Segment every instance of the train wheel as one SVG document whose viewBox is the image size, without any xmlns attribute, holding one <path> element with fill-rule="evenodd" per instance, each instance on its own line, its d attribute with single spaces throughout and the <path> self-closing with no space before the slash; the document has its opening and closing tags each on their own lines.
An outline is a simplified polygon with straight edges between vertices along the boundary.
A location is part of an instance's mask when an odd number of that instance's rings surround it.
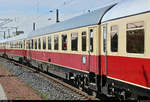
<svg viewBox="0 0 150 102">
<path fill-rule="evenodd" d="M 8 59 L 8 56 L 5 54 L 3 54 L 3 57 L 7 59 Z"/>
<path fill-rule="evenodd" d="M 77 88 L 79 88 L 79 79 L 78 74 L 75 78 L 74 83 Z"/>
<path fill-rule="evenodd" d="M 23 62 L 22 58 L 19 58 L 19 63 L 23 64 Z"/>
<path fill-rule="evenodd" d="M 80 80 L 79 89 L 81 90 L 85 89 L 83 87 L 83 82 L 81 81 Z"/>
<path fill-rule="evenodd" d="M 90 89 L 88 89 L 88 94 L 94 97 L 97 97 L 97 92 L 94 91 Z"/>
<path fill-rule="evenodd" d="M 47 73 L 49 73 L 49 66 L 47 66 Z"/>
<path fill-rule="evenodd" d="M 79 82 L 78 88 L 81 90 L 83 90 L 83 83 L 80 79 Z"/>
<path fill-rule="evenodd" d="M 40 66 L 41 71 L 44 72 L 42 63 Z"/>
<path fill-rule="evenodd" d="M 27 66 L 31 67 L 31 65 L 30 61 L 27 61 Z"/>
<path fill-rule="evenodd" d="M 126 99 L 125 92 L 126 91 L 122 91 L 120 94 L 120 98 L 121 100 L 125 100 Z"/>
<path fill-rule="evenodd" d="M 84 76 L 80 76 L 80 82 L 79 89 L 83 91 L 85 88 L 85 77 Z"/>
<path fill-rule="evenodd" d="M 74 81 L 74 83 L 75 87 L 79 89 L 80 84 L 79 75 L 76 75 Z"/>
<path fill-rule="evenodd" d="M 39 63 L 37 69 L 36 67 L 38 73 L 40 70 L 40 65 Z"/>
<path fill-rule="evenodd" d="M 92 90 L 92 95 L 93 97 L 97 97 L 97 92 L 93 91 Z"/>
</svg>

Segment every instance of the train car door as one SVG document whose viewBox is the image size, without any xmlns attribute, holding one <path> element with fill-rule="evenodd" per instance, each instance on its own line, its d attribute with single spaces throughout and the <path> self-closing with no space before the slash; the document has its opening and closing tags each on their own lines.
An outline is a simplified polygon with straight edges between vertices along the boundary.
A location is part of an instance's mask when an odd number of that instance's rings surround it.
<svg viewBox="0 0 150 102">
<path fill-rule="evenodd" d="M 3 43 L 4 55 L 6 55 L 7 54 L 6 49 L 6 43 Z"/>
<path fill-rule="evenodd" d="M 23 42 L 22 48 L 24 49 L 24 53 L 23 56 L 26 57 L 27 57 L 26 48 L 26 41 L 24 39 Z"/>
<path fill-rule="evenodd" d="M 97 52 L 95 52 L 95 49 L 97 45 L 95 44 L 95 40 L 93 39 L 96 39 L 96 34 L 97 32 L 96 27 L 90 27 L 89 30 L 89 44 L 88 57 L 88 71 L 91 72 L 96 72 L 96 66 L 94 65 L 96 65 L 95 61 L 96 63 L 96 59 L 93 55 Z"/>
<path fill-rule="evenodd" d="M 33 41 L 29 40 L 27 42 L 28 47 L 27 54 L 28 59 L 31 59 L 32 58 L 32 54 L 31 50 L 32 46 L 32 42 Z"/>
<path fill-rule="evenodd" d="M 103 49 L 102 53 L 103 52 L 105 53 L 102 54 L 101 61 L 101 75 L 106 75 L 106 77 L 108 73 L 107 64 L 107 59 L 108 61 L 107 54 L 107 24 L 103 24 L 105 25 L 102 25 L 102 29 L 103 37 L 102 36 L 103 40 L 102 39 L 103 43 L 102 42 L 103 46 L 102 50 Z"/>
<path fill-rule="evenodd" d="M 30 40 L 30 45 L 29 54 L 29 58 L 32 59 L 32 50 L 30 49 L 33 49 L 33 40 L 34 39 Z"/>
</svg>

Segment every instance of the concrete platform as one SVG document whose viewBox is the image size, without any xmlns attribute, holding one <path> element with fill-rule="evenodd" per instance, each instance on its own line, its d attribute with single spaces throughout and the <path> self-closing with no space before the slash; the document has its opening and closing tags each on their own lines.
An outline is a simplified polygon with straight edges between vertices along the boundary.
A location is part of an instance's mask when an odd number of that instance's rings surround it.
<svg viewBox="0 0 150 102">
<path fill-rule="evenodd" d="M 6 94 L 5 93 L 1 84 L 0 85 L 0 100 L 7 100 Z"/>
</svg>

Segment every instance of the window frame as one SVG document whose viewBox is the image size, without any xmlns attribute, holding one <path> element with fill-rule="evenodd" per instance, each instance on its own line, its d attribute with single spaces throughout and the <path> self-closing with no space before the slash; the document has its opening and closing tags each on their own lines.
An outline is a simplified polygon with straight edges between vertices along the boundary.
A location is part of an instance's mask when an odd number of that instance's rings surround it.
<svg viewBox="0 0 150 102">
<path fill-rule="evenodd" d="M 31 39 L 31 49 L 34 49 L 34 41 L 35 40 Z"/>
<path fill-rule="evenodd" d="M 61 36 L 62 40 L 61 38 L 62 44 L 62 50 L 65 51 L 68 49 L 68 45 L 67 47 L 68 42 L 68 38 L 67 34 L 62 34 Z M 63 36 L 66 36 L 66 50 L 63 44 L 65 43 L 64 38 L 63 40 Z"/>
<path fill-rule="evenodd" d="M 52 36 L 48 36 L 47 38 L 48 40 L 48 50 L 52 50 Z M 49 38 L 50 38 L 50 39 L 49 40 Z M 49 42 L 50 40 L 50 43 Z M 50 48 L 49 46 L 50 45 Z"/>
<path fill-rule="evenodd" d="M 39 48 L 37 46 L 38 42 L 37 44 L 37 39 L 34 39 L 34 49 L 38 50 L 37 49 Z"/>
<path fill-rule="evenodd" d="M 46 50 L 46 37 L 42 37 L 42 40 L 43 50 Z M 45 44 L 44 42 L 45 40 Z"/>
<path fill-rule="evenodd" d="M 54 50 L 59 50 L 59 35 L 54 35 Z M 57 41 L 56 39 L 57 37 Z M 56 42 L 55 43 L 55 41 L 56 41 Z"/>
<path fill-rule="evenodd" d="M 111 26 L 110 27 L 110 51 L 113 53 L 117 53 L 118 51 L 119 39 L 119 26 L 117 25 L 113 25 Z M 113 51 L 112 46 L 112 39 L 113 41 L 112 37 L 112 33 L 115 34 L 113 33 L 117 33 L 117 50 Z M 114 30 L 113 31 L 113 27 L 117 27 L 117 31 L 116 29 Z"/>
<path fill-rule="evenodd" d="M 139 55 L 145 54 L 145 22 L 143 21 L 138 21 L 134 22 L 131 22 L 126 24 L 126 53 L 131 54 L 141 54 Z M 143 30 L 143 52 L 129 52 L 128 49 L 128 32 L 131 31 L 136 31 L 137 30 Z M 142 26 L 137 27 L 137 26 L 132 28 L 128 28 L 128 24 L 132 24 L 139 23 L 142 22 Z M 140 40 L 139 39 L 139 41 L 140 41 Z"/>
<path fill-rule="evenodd" d="M 94 52 L 94 28 L 91 28 L 89 29 L 89 49 L 92 54 Z M 91 33 L 91 29 L 93 33 Z M 91 38 L 92 38 L 92 41 L 91 41 Z M 92 34 L 92 36 L 91 35 Z M 92 43 L 91 43 L 92 42 Z"/>
<path fill-rule="evenodd" d="M 79 41 L 78 43 L 79 39 L 78 36 L 79 36 L 78 32 L 73 32 L 72 34 L 71 32 L 71 51 L 78 51 L 78 45 Z M 77 35 L 76 38 L 77 38 L 76 41 L 77 39 L 76 43 L 76 47 L 74 49 L 73 46 L 73 36 L 72 38 L 73 35 Z M 74 38 L 74 40 L 75 40 L 75 39 Z"/>
<path fill-rule="evenodd" d="M 83 52 L 87 51 L 87 32 L 86 31 L 82 31 L 81 36 L 81 41 L 82 39 L 81 43 L 82 41 L 81 45 L 81 48 Z M 83 48 L 84 44 L 83 46 L 83 39 L 85 36 L 85 51 Z M 85 34 L 85 35 L 82 34 L 86 33 Z"/>
<path fill-rule="evenodd" d="M 41 50 L 41 38 L 38 38 L 38 49 Z"/>
</svg>

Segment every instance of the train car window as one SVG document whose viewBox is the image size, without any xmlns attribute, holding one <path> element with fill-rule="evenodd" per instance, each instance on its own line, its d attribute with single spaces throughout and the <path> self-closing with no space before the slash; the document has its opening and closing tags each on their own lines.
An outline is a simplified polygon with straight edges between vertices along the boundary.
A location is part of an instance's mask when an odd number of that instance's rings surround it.
<svg viewBox="0 0 150 102">
<path fill-rule="evenodd" d="M 18 46 L 19 49 L 20 47 L 20 42 L 17 42 Z"/>
<path fill-rule="evenodd" d="M 28 40 L 28 46 L 30 50 L 30 40 Z"/>
<path fill-rule="evenodd" d="M 14 42 L 14 48 L 17 48 L 17 44 L 18 43 Z"/>
<path fill-rule="evenodd" d="M 14 48 L 14 42 L 12 42 L 12 48 Z"/>
<path fill-rule="evenodd" d="M 62 50 L 67 50 L 67 35 L 62 35 Z"/>
<path fill-rule="evenodd" d="M 9 49 L 10 47 L 10 41 L 9 43 Z"/>
<path fill-rule="evenodd" d="M 17 48 L 17 44 L 18 43 L 14 42 L 14 48 Z"/>
<path fill-rule="evenodd" d="M 21 45 L 19 40 L 18 44 L 18 48 L 21 48 Z"/>
<path fill-rule="evenodd" d="M 28 49 L 30 49 L 30 40 L 28 40 Z"/>
<path fill-rule="evenodd" d="M 22 41 L 20 41 L 20 47 L 22 50 Z"/>
<path fill-rule="evenodd" d="M 38 42 L 38 48 L 41 49 L 41 41 L 39 37 Z"/>
<path fill-rule="evenodd" d="M 130 53 L 142 53 L 140 54 L 144 53 L 144 34 L 145 36 L 144 31 L 144 22 L 142 21 L 140 22 L 131 23 L 127 24 L 127 33 L 126 31 L 127 35 L 127 52 Z"/>
<path fill-rule="evenodd" d="M 13 42 L 13 48 L 15 48 L 15 42 Z"/>
<path fill-rule="evenodd" d="M 58 42 L 58 35 L 55 35 L 54 38 L 54 50 L 58 50 L 58 45 L 59 47 Z"/>
<path fill-rule="evenodd" d="M 7 42 L 5 46 L 7 49 Z"/>
<path fill-rule="evenodd" d="M 26 44 L 26 48 L 29 49 L 29 40 L 27 40 Z"/>
<path fill-rule="evenodd" d="M 84 32 L 86 31 L 82 32 L 82 51 L 86 51 L 86 32 Z"/>
<path fill-rule="evenodd" d="M 33 49 L 33 38 L 31 41 L 31 49 Z"/>
<path fill-rule="evenodd" d="M 17 42 L 17 48 L 20 48 L 20 42 Z"/>
<path fill-rule="evenodd" d="M 17 42 L 17 48 L 20 48 L 20 45 L 19 44 L 21 43 Z"/>
<path fill-rule="evenodd" d="M 27 50 L 28 48 L 28 42 L 26 42 L 28 41 L 24 42 L 24 49 L 26 47 Z M 25 43 L 26 43 L 26 44 L 25 45 Z"/>
<path fill-rule="evenodd" d="M 106 43 L 107 39 L 106 41 L 107 35 L 107 25 L 105 25 L 107 24 L 103 25 L 103 51 L 106 52 Z"/>
<path fill-rule="evenodd" d="M 29 44 L 30 42 L 30 49 L 32 49 L 32 40 L 30 40 Z"/>
<path fill-rule="evenodd" d="M 26 40 L 24 40 L 23 42 L 24 50 L 26 47 Z"/>
<path fill-rule="evenodd" d="M 24 41 L 22 41 L 21 45 L 22 43 L 22 50 L 24 47 Z"/>
<path fill-rule="evenodd" d="M 48 40 L 48 48 L 50 51 L 52 47 L 51 42 L 51 37 L 49 35 Z"/>
<path fill-rule="evenodd" d="M 111 51 L 113 52 L 117 52 L 118 50 L 118 26 L 116 25 L 112 26 L 111 27 Z"/>
<path fill-rule="evenodd" d="M 25 43 L 23 39 L 22 43 L 22 47 L 24 50 L 25 46 L 24 47 L 25 44 L 23 43 Z"/>
<path fill-rule="evenodd" d="M 21 44 L 21 40 L 19 43 L 19 48 L 22 48 Z"/>
<path fill-rule="evenodd" d="M 94 34 L 93 29 L 90 29 L 90 51 L 93 52 L 93 36 Z"/>
<path fill-rule="evenodd" d="M 11 42 L 11 48 L 13 48 L 13 42 Z"/>
<path fill-rule="evenodd" d="M 19 48 L 19 42 L 16 42 L 16 48 Z"/>
<path fill-rule="evenodd" d="M 28 49 L 30 49 L 30 40 L 28 40 Z"/>
<path fill-rule="evenodd" d="M 9 49 L 10 48 L 9 43 L 8 41 L 7 45 Z"/>
<path fill-rule="evenodd" d="M 10 41 L 10 48 L 12 48 L 12 45 Z"/>
<path fill-rule="evenodd" d="M 35 39 L 35 49 L 37 49 L 37 39 Z"/>
<path fill-rule="evenodd" d="M 5 47 L 9 48 L 8 41 L 6 44 L 8 45 Z"/>
<path fill-rule="evenodd" d="M 140 28 L 144 27 L 144 22 L 142 21 L 143 22 L 139 22 L 131 23 L 127 24 L 127 28 L 128 30 L 131 29 L 136 28 Z"/>
<path fill-rule="evenodd" d="M 43 37 L 43 49 L 46 49 L 46 37 Z"/>
<path fill-rule="evenodd" d="M 10 48 L 10 43 L 8 41 L 8 48 Z"/>
<path fill-rule="evenodd" d="M 73 51 L 77 51 L 78 49 L 78 33 L 72 33 L 71 36 L 71 50 Z"/>
<path fill-rule="evenodd" d="M 9 48 L 8 41 L 7 43 L 7 48 Z"/>
<path fill-rule="evenodd" d="M 14 48 L 17 48 L 17 45 L 15 41 L 14 44 Z"/>
</svg>

